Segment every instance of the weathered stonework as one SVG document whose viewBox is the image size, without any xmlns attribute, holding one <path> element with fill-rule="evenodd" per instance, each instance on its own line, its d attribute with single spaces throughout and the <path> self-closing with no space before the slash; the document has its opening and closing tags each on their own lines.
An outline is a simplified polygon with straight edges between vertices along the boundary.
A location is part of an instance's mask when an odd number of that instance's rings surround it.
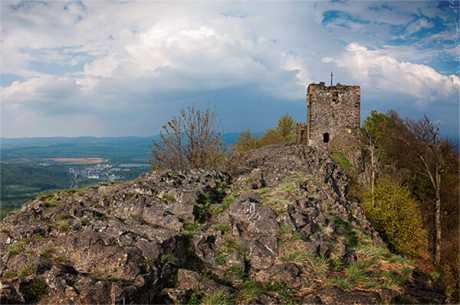
<svg viewBox="0 0 460 305">
<path fill-rule="evenodd" d="M 332 142 L 341 142 L 339 139 L 352 138 L 358 135 L 360 126 L 360 86 L 347 86 L 339 84 L 332 86 L 327 86 L 323 83 L 318 84 L 309 84 L 307 94 L 308 113 L 307 122 L 307 141 L 308 145 L 320 147 L 329 148 Z"/>
</svg>

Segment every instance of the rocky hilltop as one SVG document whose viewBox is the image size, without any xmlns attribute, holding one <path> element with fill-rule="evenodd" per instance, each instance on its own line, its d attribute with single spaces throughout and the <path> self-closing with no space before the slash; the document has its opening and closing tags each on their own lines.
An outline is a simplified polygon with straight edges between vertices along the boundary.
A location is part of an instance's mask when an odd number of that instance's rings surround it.
<svg viewBox="0 0 460 305">
<path fill-rule="evenodd" d="M 263 147 L 243 157 L 232 175 L 221 172 L 199 170 L 187 172 L 158 171 L 147 174 L 131 182 L 58 192 L 32 200 L 21 211 L 4 218 L 0 228 L 0 303 L 80 304 L 219 304 L 372 303 L 406 301 L 417 302 L 428 296 L 418 289 L 415 295 L 409 291 L 414 284 L 414 268 L 411 262 L 389 252 L 365 217 L 358 203 L 347 200 L 348 179 L 339 167 L 322 151 L 300 145 Z"/>
</svg>

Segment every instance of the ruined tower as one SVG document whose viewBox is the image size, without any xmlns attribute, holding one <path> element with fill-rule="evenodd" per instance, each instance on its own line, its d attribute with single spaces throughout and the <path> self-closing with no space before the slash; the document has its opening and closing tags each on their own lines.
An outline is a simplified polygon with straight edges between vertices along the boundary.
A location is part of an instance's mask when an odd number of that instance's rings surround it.
<svg viewBox="0 0 460 305">
<path fill-rule="evenodd" d="M 345 144 L 358 135 L 360 124 L 360 86 L 349 86 L 338 84 L 334 86 L 327 86 L 322 82 L 319 84 L 309 84 L 307 92 L 308 118 L 307 119 L 307 141 L 308 145 L 317 146 L 328 148 L 333 142 L 339 145 Z"/>
</svg>

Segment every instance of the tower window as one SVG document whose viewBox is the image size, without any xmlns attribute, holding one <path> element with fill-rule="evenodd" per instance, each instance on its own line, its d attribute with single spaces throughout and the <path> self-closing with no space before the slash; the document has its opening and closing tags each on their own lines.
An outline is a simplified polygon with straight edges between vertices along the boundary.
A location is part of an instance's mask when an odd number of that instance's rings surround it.
<svg viewBox="0 0 460 305">
<path fill-rule="evenodd" d="M 323 136 L 323 141 L 324 143 L 328 143 L 329 141 L 329 133 L 324 133 Z"/>
</svg>

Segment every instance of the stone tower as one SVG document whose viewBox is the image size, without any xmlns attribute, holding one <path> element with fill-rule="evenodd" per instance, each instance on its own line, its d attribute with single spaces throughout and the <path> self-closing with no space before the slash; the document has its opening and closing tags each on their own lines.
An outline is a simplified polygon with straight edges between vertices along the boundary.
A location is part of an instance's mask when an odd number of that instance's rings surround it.
<svg viewBox="0 0 460 305">
<path fill-rule="evenodd" d="M 307 124 L 307 141 L 308 145 L 324 147 L 329 148 L 332 142 L 342 145 L 348 142 L 358 134 L 360 126 L 360 86 L 349 86 L 338 84 L 334 86 L 327 86 L 322 82 L 319 84 L 309 84 L 307 94 L 308 113 Z"/>
</svg>

